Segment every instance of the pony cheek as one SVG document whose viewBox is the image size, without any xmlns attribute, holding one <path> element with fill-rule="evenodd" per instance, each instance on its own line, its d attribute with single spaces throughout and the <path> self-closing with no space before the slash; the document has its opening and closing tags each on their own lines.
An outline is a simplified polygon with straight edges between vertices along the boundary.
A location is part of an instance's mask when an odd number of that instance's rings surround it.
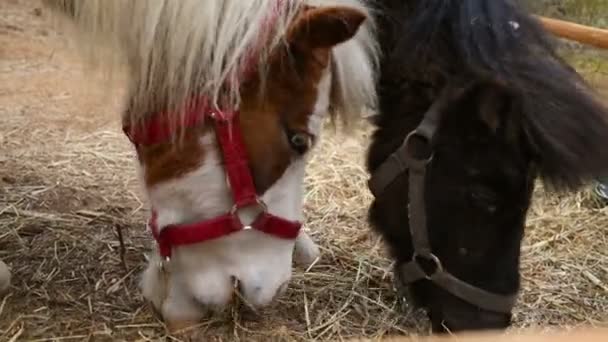
<svg viewBox="0 0 608 342">
<path fill-rule="evenodd" d="M 259 195 L 261 195 L 274 185 L 281 177 L 291 162 L 291 155 L 289 147 L 281 147 L 282 148 L 268 149 L 263 153 L 258 154 L 259 158 L 251 159 L 251 164 L 255 187 Z"/>
<path fill-rule="evenodd" d="M 290 158 L 288 150 L 289 146 L 276 116 L 271 113 L 265 112 L 258 116 L 256 120 L 251 119 L 257 112 L 245 110 L 241 112 L 241 119 L 240 123 L 242 127 L 244 141 L 247 152 L 249 164 L 256 191 L 260 195 L 267 191 L 278 179 L 289 163 Z"/>
</svg>

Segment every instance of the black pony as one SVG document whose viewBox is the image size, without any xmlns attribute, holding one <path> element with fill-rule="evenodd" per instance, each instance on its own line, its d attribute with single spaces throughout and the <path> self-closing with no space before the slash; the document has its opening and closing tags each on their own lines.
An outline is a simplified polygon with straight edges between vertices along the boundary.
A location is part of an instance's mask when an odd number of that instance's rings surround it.
<svg viewBox="0 0 608 342">
<path fill-rule="evenodd" d="M 379 85 L 380 106 L 368 159 L 368 168 L 372 176 L 371 186 L 376 196 L 369 213 L 371 224 L 382 234 L 396 262 L 395 273 L 416 303 L 427 309 L 434 331 L 503 328 L 510 324 L 512 307 L 520 284 L 519 268 L 520 248 L 535 179 L 540 176 L 553 190 L 572 190 L 584 184 L 586 180 L 608 172 L 608 113 L 578 74 L 558 57 L 546 32 L 529 13 L 512 0 L 377 0 L 380 42 L 383 52 Z M 414 131 L 405 144 L 404 139 Z"/>
</svg>

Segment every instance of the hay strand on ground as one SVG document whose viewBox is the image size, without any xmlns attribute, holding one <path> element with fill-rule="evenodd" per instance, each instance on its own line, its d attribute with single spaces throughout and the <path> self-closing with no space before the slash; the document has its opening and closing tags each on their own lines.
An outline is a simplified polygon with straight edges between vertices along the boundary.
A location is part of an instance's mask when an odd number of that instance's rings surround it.
<svg viewBox="0 0 608 342">
<path fill-rule="evenodd" d="M 64 48 L 61 37 L 46 25 L 46 14 L 31 0 L 6 0 L 0 4 L 0 222 L 0 257 L 13 271 L 13 286 L 0 300 L 0 340 L 92 339 L 99 340 L 158 340 L 166 335 L 164 326 L 142 300 L 137 284 L 151 241 L 143 226 L 148 210 L 135 178 L 134 155 L 119 127 L 120 89 L 110 97 L 95 90 L 96 79 L 81 74 L 81 67 L 74 52 Z M 399 334 L 427 334 L 430 328 L 423 314 L 398 298 L 392 286 L 391 264 L 379 238 L 369 230 L 366 217 L 371 196 L 367 190 L 363 156 L 369 136 L 370 127 L 362 126 L 350 138 L 326 132 L 308 170 L 305 213 L 306 227 L 322 248 L 322 257 L 309 269 L 296 269 L 288 290 L 272 307 L 253 313 L 233 309 L 203 322 L 195 329 L 197 337 L 224 340 L 330 340 L 363 336 L 371 338 Z M 557 326 L 574 327 L 583 324 L 608 325 L 608 210 L 595 201 L 588 190 L 566 196 L 548 195 L 539 187 L 531 210 L 523 255 L 523 291 L 515 312 L 515 329 L 537 326 Z M 125 243 L 121 257 L 120 232 Z"/>
</svg>

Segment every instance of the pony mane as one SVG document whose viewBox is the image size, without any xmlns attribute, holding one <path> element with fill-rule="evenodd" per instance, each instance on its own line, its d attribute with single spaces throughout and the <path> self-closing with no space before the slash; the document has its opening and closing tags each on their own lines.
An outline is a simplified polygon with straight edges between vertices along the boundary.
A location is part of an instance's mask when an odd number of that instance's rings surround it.
<svg viewBox="0 0 608 342">
<path fill-rule="evenodd" d="M 366 108 L 376 108 L 377 103 L 376 86 L 380 54 L 380 49 L 377 39 L 375 18 L 378 13 L 373 13 L 373 4 L 368 0 L 309 0 L 305 3 L 315 6 L 346 6 L 356 8 L 367 15 L 367 19 L 353 39 L 337 46 L 333 49 L 332 68 L 332 92 L 330 113 L 334 118 L 339 117 L 346 126 L 353 120 L 359 119 L 364 113 Z"/>
<path fill-rule="evenodd" d="M 217 106 L 237 108 L 240 102 L 240 72 L 253 64 L 264 82 L 266 60 L 276 47 L 285 43 L 283 39 L 290 23 L 303 5 L 324 6 L 341 5 L 354 7 L 368 14 L 368 20 L 361 28 L 356 37 L 334 48 L 332 62 L 333 85 L 332 90 L 332 113 L 346 119 L 362 112 L 366 105 L 375 105 L 375 70 L 377 63 L 377 49 L 373 32 L 374 25 L 365 0 L 315 0 L 305 1 L 283 0 L 95 0 L 45 0 L 47 6 L 58 10 L 69 17 L 77 29 L 88 60 L 101 67 L 111 75 L 123 73 L 126 61 L 130 79 L 130 99 L 124 120 L 130 124 L 137 124 L 153 113 L 162 112 L 173 113 L 167 118 L 174 128 L 184 117 L 184 103 L 193 96 L 206 96 Z M 112 58 L 102 58 L 100 52 L 102 44 L 110 48 Z"/>
<path fill-rule="evenodd" d="M 576 70 L 566 63 L 557 52 L 555 41 L 535 18 L 531 16 L 521 1 L 511 0 L 411 0 L 402 2 L 390 15 L 401 18 L 405 22 L 400 29 L 389 62 L 396 70 L 391 73 L 410 75 L 415 72 L 437 69 L 438 78 L 444 81 L 451 78 L 473 79 L 497 85 L 513 97 L 521 124 L 545 184 L 552 189 L 573 189 L 582 185 L 591 178 L 600 176 L 608 172 L 608 151 L 605 147 L 608 140 L 608 111 L 597 94 Z"/>
</svg>

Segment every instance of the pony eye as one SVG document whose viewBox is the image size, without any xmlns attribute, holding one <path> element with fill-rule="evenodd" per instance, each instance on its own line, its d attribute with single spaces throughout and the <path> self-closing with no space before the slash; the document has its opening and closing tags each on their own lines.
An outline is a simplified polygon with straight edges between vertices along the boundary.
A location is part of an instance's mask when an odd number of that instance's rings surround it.
<svg viewBox="0 0 608 342">
<path fill-rule="evenodd" d="M 301 132 L 289 132 L 288 137 L 291 148 L 300 154 L 305 154 L 310 148 L 312 144 L 312 138 L 309 133 Z"/>
</svg>

